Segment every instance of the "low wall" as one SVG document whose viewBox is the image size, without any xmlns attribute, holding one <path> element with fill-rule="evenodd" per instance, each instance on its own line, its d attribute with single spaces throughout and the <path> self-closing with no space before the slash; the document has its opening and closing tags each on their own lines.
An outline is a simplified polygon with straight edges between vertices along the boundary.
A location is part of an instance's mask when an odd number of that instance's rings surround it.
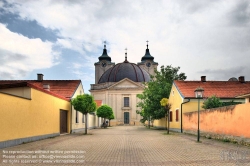
<svg viewBox="0 0 250 166">
<path fill-rule="evenodd" d="M 211 109 L 204 110 L 200 111 L 200 130 L 201 134 L 206 135 L 211 135 L 215 137 L 219 137 L 236 138 L 246 138 L 248 141 L 250 138 L 250 103 L 246 103 L 248 104 L 238 104 L 240 105 L 222 107 Z M 184 131 L 194 133 L 194 135 L 197 131 L 198 121 L 198 111 L 194 112 L 184 113 L 183 118 L 183 127 Z"/>
</svg>

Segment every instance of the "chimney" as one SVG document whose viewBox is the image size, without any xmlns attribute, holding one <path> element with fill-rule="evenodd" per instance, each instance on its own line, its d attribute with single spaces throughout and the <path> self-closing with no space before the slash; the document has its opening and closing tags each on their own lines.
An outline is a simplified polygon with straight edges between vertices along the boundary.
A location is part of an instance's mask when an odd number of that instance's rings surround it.
<svg viewBox="0 0 250 166">
<path fill-rule="evenodd" d="M 43 87 L 44 90 L 50 91 L 50 85 L 48 84 L 44 84 Z"/>
<path fill-rule="evenodd" d="M 245 81 L 245 80 L 244 76 L 240 76 L 238 80 L 240 81 L 238 82 L 244 83 Z"/>
<path fill-rule="evenodd" d="M 37 81 L 43 81 L 43 74 L 37 74 Z"/>
<path fill-rule="evenodd" d="M 206 76 L 201 76 L 201 80 L 202 82 L 206 82 Z"/>
</svg>

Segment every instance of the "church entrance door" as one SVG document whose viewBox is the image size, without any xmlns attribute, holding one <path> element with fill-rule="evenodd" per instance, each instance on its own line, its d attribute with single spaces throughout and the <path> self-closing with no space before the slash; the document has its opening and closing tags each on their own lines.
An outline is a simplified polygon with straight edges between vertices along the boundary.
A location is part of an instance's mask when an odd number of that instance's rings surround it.
<svg viewBox="0 0 250 166">
<path fill-rule="evenodd" d="M 124 112 L 124 124 L 129 124 L 129 112 Z"/>
</svg>

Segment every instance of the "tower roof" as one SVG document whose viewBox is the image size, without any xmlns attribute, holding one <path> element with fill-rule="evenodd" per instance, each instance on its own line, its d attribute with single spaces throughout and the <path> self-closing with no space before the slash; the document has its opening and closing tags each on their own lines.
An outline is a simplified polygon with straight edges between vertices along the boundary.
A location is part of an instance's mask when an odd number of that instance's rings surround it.
<svg viewBox="0 0 250 166">
<path fill-rule="evenodd" d="M 145 55 L 141 58 L 141 61 L 152 60 L 153 62 L 154 58 L 152 55 L 151 57 L 151 55 L 148 48 L 148 40 L 147 43 L 147 47 Z"/>
<path fill-rule="evenodd" d="M 104 47 L 102 55 L 98 58 L 100 62 L 102 60 L 110 61 L 111 63 L 111 57 L 108 56 L 106 46 L 106 42 L 104 42 Z"/>
</svg>

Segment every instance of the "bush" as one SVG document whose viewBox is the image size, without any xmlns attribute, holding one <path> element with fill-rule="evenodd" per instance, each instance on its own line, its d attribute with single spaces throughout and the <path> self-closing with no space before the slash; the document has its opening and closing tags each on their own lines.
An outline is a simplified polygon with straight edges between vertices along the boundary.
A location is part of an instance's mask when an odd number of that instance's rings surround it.
<svg viewBox="0 0 250 166">
<path fill-rule="evenodd" d="M 215 108 L 223 106 L 222 101 L 221 103 L 220 98 L 218 98 L 214 95 L 210 97 L 203 103 L 203 104 L 202 108 L 206 109 Z"/>
</svg>

